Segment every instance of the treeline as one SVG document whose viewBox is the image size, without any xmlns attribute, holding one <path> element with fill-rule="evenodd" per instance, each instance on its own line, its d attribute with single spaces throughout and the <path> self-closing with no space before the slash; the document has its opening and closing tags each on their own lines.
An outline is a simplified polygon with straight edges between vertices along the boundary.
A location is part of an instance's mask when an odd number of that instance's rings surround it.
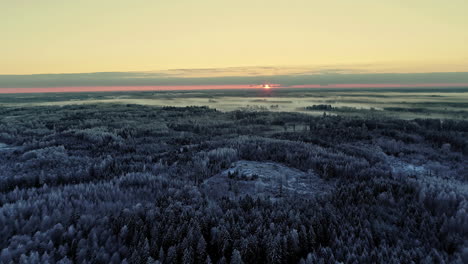
<svg viewBox="0 0 468 264">
<path fill-rule="evenodd" d="M 204 107 L 151 107 L 136 105 L 107 105 L 103 104 L 59 107 L 0 108 L 0 142 L 7 144 L 0 152 L 0 263 L 375 263 L 466 263 L 468 259 L 468 195 L 467 188 L 468 121 L 418 119 L 410 121 L 386 119 L 364 119 L 335 116 L 315 117 L 294 113 L 279 113 L 238 111 L 223 113 Z M 336 187 L 329 194 L 308 199 L 286 196 L 280 199 L 252 197 L 212 199 L 199 185 L 206 179 L 228 168 L 236 160 L 271 161 L 305 171 L 312 171 Z"/>
</svg>

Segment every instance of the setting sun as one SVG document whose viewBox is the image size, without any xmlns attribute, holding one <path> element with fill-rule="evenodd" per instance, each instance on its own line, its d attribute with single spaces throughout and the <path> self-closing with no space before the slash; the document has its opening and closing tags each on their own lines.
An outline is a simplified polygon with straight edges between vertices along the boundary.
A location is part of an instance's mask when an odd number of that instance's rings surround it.
<svg viewBox="0 0 468 264">
<path fill-rule="evenodd" d="M 269 84 L 264 84 L 263 88 L 266 89 L 270 89 L 271 88 Z"/>
</svg>

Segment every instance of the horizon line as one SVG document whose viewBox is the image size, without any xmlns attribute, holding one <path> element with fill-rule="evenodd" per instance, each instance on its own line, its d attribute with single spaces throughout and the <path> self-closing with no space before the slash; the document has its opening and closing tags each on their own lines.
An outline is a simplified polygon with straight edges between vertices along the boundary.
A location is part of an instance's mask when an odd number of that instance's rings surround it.
<svg viewBox="0 0 468 264">
<path fill-rule="evenodd" d="M 127 85 L 117 86 L 119 85 L 109 86 L 73 86 L 51 87 L 36 87 L 14 88 L 0 88 L 0 94 L 14 94 L 37 93 L 69 93 L 92 92 L 147 91 L 185 91 L 208 90 L 222 90 L 263 89 L 267 90 L 280 89 L 296 89 L 319 88 L 426 88 L 441 88 L 464 87 L 468 88 L 468 83 L 424 83 L 408 84 L 386 83 L 364 84 L 365 83 L 333 84 L 314 84 L 292 85 L 283 86 L 279 84 L 274 84 L 268 83 L 269 88 L 265 88 L 263 84 L 247 84 L 209 85 L 151 85 L 153 86 L 144 85 L 140 86 L 136 85 L 131 86 Z"/>
</svg>

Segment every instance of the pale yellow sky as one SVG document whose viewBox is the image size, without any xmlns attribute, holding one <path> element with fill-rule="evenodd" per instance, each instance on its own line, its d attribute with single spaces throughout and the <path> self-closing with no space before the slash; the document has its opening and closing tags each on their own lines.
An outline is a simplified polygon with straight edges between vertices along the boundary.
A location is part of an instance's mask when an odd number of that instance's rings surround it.
<svg viewBox="0 0 468 264">
<path fill-rule="evenodd" d="M 335 65 L 348 65 L 350 69 L 355 65 L 371 65 L 373 72 L 427 72 L 468 71 L 468 0 L 394 0 L 390 1 L 360 0 L 320 0 L 243 0 L 231 1 L 209 0 L 176 0 L 168 1 L 146 0 L 86 0 L 74 1 L 52 0 L 0 0 L 0 74 L 68 73 L 122 71 L 144 71 L 169 69 L 214 68 L 257 66 L 327 65 L 331 68 Z"/>
</svg>

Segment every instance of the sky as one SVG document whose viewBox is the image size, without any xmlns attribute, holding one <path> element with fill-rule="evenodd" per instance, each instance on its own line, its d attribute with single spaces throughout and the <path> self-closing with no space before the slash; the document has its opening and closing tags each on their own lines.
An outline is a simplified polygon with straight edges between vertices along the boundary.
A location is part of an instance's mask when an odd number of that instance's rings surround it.
<svg viewBox="0 0 468 264">
<path fill-rule="evenodd" d="M 52 0 L 0 0 L 0 32 L 2 36 L 0 44 L 0 88 L 17 88 L 19 83 L 29 80 L 32 74 L 47 74 L 43 78 L 69 78 L 67 74 L 102 73 L 113 73 L 120 76 L 148 75 L 169 78 L 219 78 L 233 76 L 275 76 L 357 74 L 408 73 L 430 73 L 468 72 L 468 15 L 468 0 L 394 0 L 390 1 L 358 0 L 353 1 L 341 0 L 318 1 L 314 0 L 244 0 L 230 1 L 208 0 L 179 0 L 165 1 L 143 0 L 86 0 L 74 1 Z M 68 81 L 64 85 L 77 86 L 76 82 Z M 12 87 L 11 75 L 17 80 Z M 150 85 L 163 85 L 158 81 Z"/>
</svg>

